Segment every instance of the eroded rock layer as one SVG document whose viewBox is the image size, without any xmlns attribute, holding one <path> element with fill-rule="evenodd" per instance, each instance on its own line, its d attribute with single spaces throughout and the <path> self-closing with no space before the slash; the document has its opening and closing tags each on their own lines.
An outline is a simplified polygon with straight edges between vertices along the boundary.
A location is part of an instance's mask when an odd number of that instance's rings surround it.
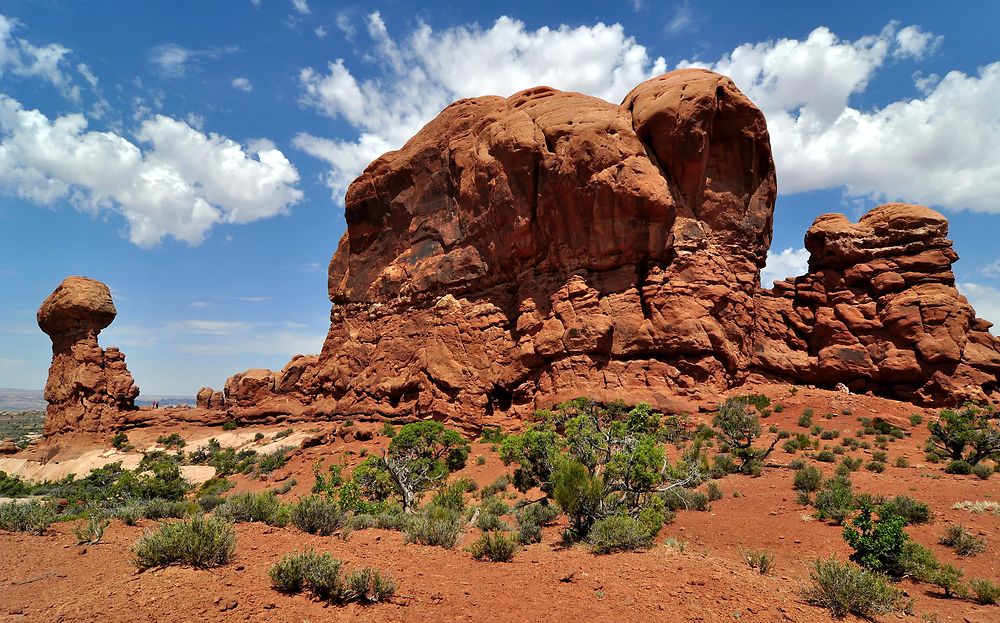
<svg viewBox="0 0 1000 623">
<path fill-rule="evenodd" d="M 854 224 L 838 213 L 820 216 L 806 234 L 806 248 L 810 251 L 809 274 L 777 283 L 772 290 L 759 293 L 757 308 L 758 334 L 753 365 L 764 372 L 790 380 L 827 385 L 842 382 L 852 389 L 929 403 L 948 403 L 969 398 L 984 399 L 997 390 L 1000 367 L 1000 341 L 989 333 L 990 323 L 976 318 L 974 310 L 956 289 L 951 264 L 958 259 L 947 236 L 947 220 L 927 207 L 899 203 L 878 206 Z"/>
<path fill-rule="evenodd" d="M 37 313 L 38 326 L 52 339 L 53 357 L 44 394 L 48 403 L 45 430 L 46 435 L 62 432 L 106 432 L 120 427 L 135 408 L 134 401 L 140 392 L 125 364 L 125 355 L 117 348 L 101 349 L 97 338 L 100 331 L 110 325 L 117 313 L 107 286 L 97 281 L 82 277 L 71 276 L 65 279 L 43 303 Z"/>
<path fill-rule="evenodd" d="M 753 358 L 754 298 L 771 235 L 775 177 L 764 116 L 726 77 L 702 70 L 684 70 L 657 77 L 638 86 L 618 105 L 575 93 L 537 87 L 511 96 L 460 100 L 447 108 L 398 151 L 381 156 L 351 185 L 346 198 L 347 231 L 331 263 L 329 289 L 333 306 L 331 331 L 318 359 L 294 361 L 281 373 L 248 372 L 229 379 L 227 394 L 237 405 L 260 402 L 263 390 L 307 400 L 318 395 L 336 398 L 337 410 L 347 413 L 411 414 L 457 419 L 533 411 L 539 398 L 546 402 L 582 395 L 662 402 L 739 382 Z"/>
</svg>

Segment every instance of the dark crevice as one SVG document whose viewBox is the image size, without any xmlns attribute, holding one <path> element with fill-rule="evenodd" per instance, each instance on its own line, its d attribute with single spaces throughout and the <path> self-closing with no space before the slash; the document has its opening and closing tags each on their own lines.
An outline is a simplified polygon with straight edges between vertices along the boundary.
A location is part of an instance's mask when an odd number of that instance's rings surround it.
<svg viewBox="0 0 1000 623">
<path fill-rule="evenodd" d="M 649 260 L 648 256 L 644 256 L 641 261 L 637 264 L 636 271 L 636 288 L 639 299 L 642 312 L 644 319 L 648 320 L 652 320 L 652 313 L 650 305 L 645 295 L 644 286 L 649 274 Z"/>
</svg>

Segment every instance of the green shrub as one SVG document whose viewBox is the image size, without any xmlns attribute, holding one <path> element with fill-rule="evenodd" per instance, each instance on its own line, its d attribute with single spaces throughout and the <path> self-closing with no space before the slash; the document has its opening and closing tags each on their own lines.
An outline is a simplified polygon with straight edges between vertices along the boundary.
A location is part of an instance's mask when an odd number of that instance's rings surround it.
<svg viewBox="0 0 1000 623">
<path fill-rule="evenodd" d="M 941 588 L 946 598 L 954 595 L 965 596 L 966 590 L 963 581 L 963 574 L 961 570 L 949 564 L 942 564 L 931 575 L 929 582 Z"/>
<path fill-rule="evenodd" d="M 190 505 L 183 501 L 173 501 L 161 499 L 155 499 L 144 503 L 142 506 L 142 513 L 145 518 L 157 520 L 172 518 L 182 518 L 187 517 L 192 509 Z"/>
<path fill-rule="evenodd" d="M 281 439 L 285 438 L 293 434 L 293 428 L 287 428 L 278 432 L 273 436 L 272 441 L 277 441 Z"/>
<path fill-rule="evenodd" d="M 891 575 L 902 575 L 903 546 L 909 538 L 903 530 L 906 520 L 902 517 L 889 513 L 875 518 L 876 509 L 869 501 L 863 501 L 861 505 L 859 514 L 853 521 L 851 525 L 844 528 L 843 535 L 845 539 L 855 550 L 851 560 L 870 570 Z"/>
<path fill-rule="evenodd" d="M 879 511 L 882 515 L 887 514 L 891 514 L 903 517 L 907 525 L 922 524 L 929 523 L 932 517 L 931 509 L 927 504 L 904 495 L 900 495 L 884 503 Z"/>
<path fill-rule="evenodd" d="M 133 448 L 129 442 L 127 434 L 123 431 L 118 431 L 111 439 L 111 444 L 115 449 L 124 452 Z"/>
<path fill-rule="evenodd" d="M 709 482 L 706 489 L 707 496 L 709 501 L 715 501 L 720 500 L 724 498 L 724 493 L 719 485 L 715 482 Z"/>
<path fill-rule="evenodd" d="M 280 592 L 294 594 L 306 589 L 319 599 L 338 602 L 343 601 L 346 595 L 346 588 L 341 577 L 342 562 L 327 552 L 318 553 L 310 549 L 300 553 L 291 553 L 286 555 L 276 563 L 270 567 L 269 572 L 273 587 Z"/>
<path fill-rule="evenodd" d="M 48 505 L 33 499 L 26 502 L 11 501 L 4 503 L 0 503 L 0 529 L 15 532 L 26 532 L 31 534 L 40 535 L 45 533 L 50 525 L 55 519 L 55 513 Z"/>
<path fill-rule="evenodd" d="M 1000 602 L 1000 586 L 988 579 L 971 579 L 969 583 L 976 602 L 983 605 L 994 605 Z"/>
<path fill-rule="evenodd" d="M 880 473 L 884 472 L 885 468 L 885 464 L 881 462 L 875 461 L 871 461 L 865 465 L 865 469 L 874 473 Z"/>
<path fill-rule="evenodd" d="M 408 527 L 414 516 L 403 513 L 397 509 L 396 512 L 382 512 L 375 514 L 357 514 L 349 516 L 346 525 L 347 529 L 352 530 L 359 530 L 371 528 L 399 531 L 405 531 Z"/>
<path fill-rule="evenodd" d="M 773 553 L 765 550 L 741 550 L 740 554 L 749 567 L 757 571 L 762 575 L 768 575 L 773 568 L 775 557 Z"/>
<path fill-rule="evenodd" d="M 964 526 L 960 524 L 955 524 L 947 527 L 946 531 L 939 541 L 940 544 L 953 548 L 959 556 L 968 557 L 977 555 L 985 551 L 986 545 L 985 539 L 980 538 L 968 532 Z"/>
<path fill-rule="evenodd" d="M 311 495 L 302 498 L 292 505 L 289 515 L 290 521 L 295 527 L 304 532 L 326 536 L 331 534 L 343 526 L 346 520 L 346 515 L 336 502 L 324 497 L 316 495 Z"/>
<path fill-rule="evenodd" d="M 378 570 L 368 567 L 364 567 L 349 574 L 346 579 L 346 600 L 362 604 L 370 604 L 388 601 L 396 594 L 396 583 L 388 576 L 383 574 Z"/>
<path fill-rule="evenodd" d="M 541 542 L 542 526 L 549 524 L 555 520 L 559 513 L 555 507 L 546 503 L 535 503 L 524 507 L 516 514 L 518 526 L 518 542 L 524 545 Z"/>
<path fill-rule="evenodd" d="M 274 526 L 283 526 L 288 524 L 288 508 L 271 492 L 243 492 L 231 496 L 215 510 L 215 515 L 235 523 L 250 522 L 259 522 Z"/>
<path fill-rule="evenodd" d="M 497 531 L 495 532 L 485 532 L 474 542 L 467 548 L 476 560 L 488 560 L 494 562 L 508 562 L 512 560 L 516 551 L 517 545 L 515 541 L 501 532 Z"/>
<path fill-rule="evenodd" d="M 475 486 L 473 481 L 467 478 L 461 478 L 438 489 L 431 501 L 432 505 L 457 511 L 463 511 L 466 505 L 464 494 L 469 491 Z"/>
<path fill-rule="evenodd" d="M 928 451 L 942 458 L 951 460 L 953 465 L 958 462 L 964 462 L 972 466 L 983 460 L 1000 456 L 1000 429 L 994 421 L 996 414 L 971 403 L 967 403 L 959 410 L 946 409 L 941 412 L 938 419 L 928 425 L 931 435 L 927 442 Z M 965 469 L 960 464 L 957 469 Z M 949 473 L 964 473 L 957 471 Z"/>
<path fill-rule="evenodd" d="M 971 470 L 974 475 L 983 480 L 989 479 L 994 472 L 994 467 L 985 463 L 979 463 L 973 466 Z"/>
<path fill-rule="evenodd" d="M 258 474 L 268 474 L 282 467 L 287 463 L 288 453 L 293 449 L 289 447 L 281 447 L 270 453 L 261 455 L 257 459 L 256 470 Z"/>
<path fill-rule="evenodd" d="M 808 428 L 812 426 L 813 417 L 814 413 L 812 409 L 807 408 L 800 417 L 797 422 L 799 426 L 804 428 Z"/>
<path fill-rule="evenodd" d="M 559 463 L 552 476 L 554 498 L 570 521 L 570 529 L 577 539 L 585 538 L 597 516 L 606 491 L 602 477 L 592 475 L 584 465 L 575 461 L 567 460 Z"/>
<path fill-rule="evenodd" d="M 493 444 L 498 444 L 502 443 L 506 436 L 501 427 L 493 427 L 487 426 L 482 429 L 480 440 L 484 443 Z"/>
<path fill-rule="evenodd" d="M 237 429 L 237 422 L 233 420 L 229 420 L 222 425 L 222 430 L 227 431 L 231 431 Z"/>
<path fill-rule="evenodd" d="M 145 506 L 142 502 L 134 501 L 121 506 L 115 510 L 114 516 L 129 526 L 135 526 L 145 515 Z"/>
<path fill-rule="evenodd" d="M 838 524 L 842 524 L 855 508 L 855 503 L 851 481 L 844 477 L 838 477 L 826 481 L 817 493 L 814 504 L 817 512 L 817 517 L 822 520 L 831 520 Z"/>
<path fill-rule="evenodd" d="M 167 448 L 182 448 L 186 446 L 186 441 L 181 437 L 179 433 L 175 432 L 168 435 L 161 436 L 157 438 L 157 443 Z"/>
<path fill-rule="evenodd" d="M 890 584 L 886 577 L 849 563 L 843 563 L 834 559 L 814 561 L 810 576 L 812 586 L 806 589 L 805 597 L 809 603 L 826 608 L 837 618 L 844 618 L 848 613 L 868 619 L 897 610 L 901 599 L 901 593 Z"/>
<path fill-rule="evenodd" d="M 952 460 L 945 468 L 945 473 L 960 475 L 968 475 L 972 473 L 973 466 L 969 462 L 962 460 Z"/>
<path fill-rule="evenodd" d="M 806 461 L 800 458 L 798 458 L 789 462 L 787 466 L 791 469 L 798 471 L 806 467 L 808 464 Z"/>
<path fill-rule="evenodd" d="M 756 440 L 761 436 L 762 430 L 758 413 L 748 407 L 752 405 L 760 412 L 762 402 L 754 395 L 728 398 L 720 404 L 712 422 L 724 450 L 740 461 L 739 472 L 746 474 L 758 474 L 763 462 L 780 440 L 776 437 L 769 445 L 755 446 Z"/>
<path fill-rule="evenodd" d="M 916 426 L 923 423 L 924 419 L 922 415 L 916 414 L 912 414 L 909 416 L 909 420 L 912 426 Z"/>
<path fill-rule="evenodd" d="M 132 550 L 134 564 L 141 569 L 179 564 L 202 568 L 221 566 L 230 561 L 235 550 L 236 535 L 231 523 L 220 518 L 212 517 L 194 517 L 190 519 L 171 523 L 163 523 L 156 532 L 148 532 L 136 542 Z"/>
<path fill-rule="evenodd" d="M 918 581 L 931 582 L 940 565 L 933 552 L 910 539 L 904 544 L 901 559 L 901 576 L 910 577 Z"/>
<path fill-rule="evenodd" d="M 613 515 L 599 520 L 594 523 L 588 536 L 588 541 L 593 552 L 599 554 L 644 549 L 649 547 L 663 523 L 662 515 L 657 516 L 655 511 L 635 518 L 629 515 Z"/>
<path fill-rule="evenodd" d="M 861 468 L 863 462 L 861 458 L 844 457 L 841 461 L 840 465 L 843 466 L 846 472 L 849 473 L 856 471 Z"/>
<path fill-rule="evenodd" d="M 908 468 L 910 465 L 909 460 L 904 456 L 898 456 L 894 462 L 895 467 L 900 468 Z"/>
<path fill-rule="evenodd" d="M 88 517 L 78 525 L 74 526 L 72 531 L 77 540 L 77 544 L 94 544 L 99 543 L 106 529 L 110 523 L 110 518 L 105 514 L 96 510 L 89 513 Z"/>
<path fill-rule="evenodd" d="M 815 459 L 818 461 L 828 463 L 832 463 L 836 461 L 836 455 L 830 450 L 823 450 L 815 455 Z"/>
<path fill-rule="evenodd" d="M 811 492 L 818 490 L 822 481 L 822 474 L 818 469 L 812 466 L 808 466 L 796 471 L 794 478 L 793 488 L 798 491 Z"/>
<path fill-rule="evenodd" d="M 454 547 L 457 542 L 461 527 L 459 514 L 455 511 L 441 507 L 430 506 L 421 513 L 413 517 L 405 527 L 406 542 L 415 542 L 423 545 L 438 546 L 450 549 Z"/>
</svg>

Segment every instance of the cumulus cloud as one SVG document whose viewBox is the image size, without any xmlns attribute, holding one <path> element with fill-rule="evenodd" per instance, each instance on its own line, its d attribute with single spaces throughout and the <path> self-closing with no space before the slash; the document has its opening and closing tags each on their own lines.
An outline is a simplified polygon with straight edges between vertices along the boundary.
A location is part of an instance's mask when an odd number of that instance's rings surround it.
<svg viewBox="0 0 1000 623">
<path fill-rule="evenodd" d="M 232 87 L 245 93 L 249 93 L 253 90 L 253 86 L 250 80 L 244 77 L 236 77 L 231 82 Z"/>
<path fill-rule="evenodd" d="M 688 0 L 685 0 L 676 10 L 673 16 L 665 27 L 664 32 L 669 36 L 675 36 L 687 31 L 696 29 L 695 15 L 689 4 Z"/>
<path fill-rule="evenodd" d="M 882 200 L 908 200 L 954 209 L 1000 212 L 1000 107 L 1000 61 L 984 66 L 973 76 L 954 70 L 943 77 L 914 75 L 915 85 L 923 91 L 924 97 L 897 101 L 877 109 L 863 110 L 850 105 L 851 96 L 865 91 L 870 81 L 890 58 L 921 58 L 932 52 L 941 39 L 912 25 L 897 31 L 893 23 L 879 33 L 850 41 L 840 39 L 827 28 L 816 28 L 805 40 L 786 39 L 741 45 L 714 64 L 683 62 L 682 66 L 706 66 L 732 77 L 739 87 L 765 111 L 771 136 L 781 192 L 788 193 L 846 186 L 848 194 Z"/>
<path fill-rule="evenodd" d="M 74 85 L 71 77 L 64 66 L 68 61 L 69 48 L 56 43 L 37 47 L 25 39 L 14 36 L 13 31 L 21 24 L 16 20 L 0 14 L 0 79 L 7 73 L 18 77 L 39 78 L 51 84 L 66 98 L 76 101 L 80 100 L 80 88 Z"/>
<path fill-rule="evenodd" d="M 766 264 L 761 273 L 761 285 L 766 288 L 770 288 L 775 281 L 779 281 L 789 277 L 794 277 L 806 274 L 808 267 L 809 252 L 804 248 L 797 249 L 789 247 L 778 253 L 768 250 Z"/>
<path fill-rule="evenodd" d="M 64 199 L 87 211 L 115 210 L 127 220 L 129 240 L 140 246 L 153 246 L 166 236 L 197 245 L 214 225 L 222 223 L 245 223 L 280 214 L 302 198 L 302 192 L 295 187 L 299 174 L 282 152 L 272 147 L 249 152 L 232 140 L 214 133 L 203 134 L 186 123 L 159 114 L 142 122 L 136 134 L 138 145 L 113 132 L 87 131 L 87 121 L 80 113 L 50 119 L 39 111 L 24 109 L 17 100 L 0 94 L 0 190 L 45 205 Z"/>
<path fill-rule="evenodd" d="M 302 15 L 306 15 L 311 13 L 311 11 L 307 0 L 291 0 L 291 3 L 296 12 Z"/>
<path fill-rule="evenodd" d="M 239 51 L 238 46 L 229 46 L 204 49 L 192 49 L 173 43 L 168 43 L 153 47 L 148 54 L 148 61 L 157 75 L 162 78 L 169 79 L 183 78 L 190 68 L 205 60 L 215 59 Z"/>
<path fill-rule="evenodd" d="M 982 274 L 988 277 L 1000 278 L 1000 258 L 987 265 L 982 268 Z"/>
<path fill-rule="evenodd" d="M 960 292 L 967 298 L 979 317 L 983 318 L 993 323 L 991 332 L 996 335 L 1000 335 L 1000 288 L 990 286 L 972 282 L 958 282 L 956 285 Z"/>
<path fill-rule="evenodd" d="M 329 63 L 324 71 L 306 67 L 299 74 L 303 103 L 332 118 L 343 119 L 360 133 L 354 141 L 323 138 L 304 133 L 297 136 L 294 145 L 330 164 L 325 181 L 340 200 L 348 185 L 371 160 L 387 150 L 399 147 L 454 99 L 491 94 L 506 95 L 539 84 L 591 94 L 612 101 L 620 101 L 634 85 L 667 69 L 663 58 L 654 59 L 619 25 L 605 25 L 528 29 L 523 22 L 502 16 L 489 28 L 463 26 L 437 31 L 422 23 L 407 38 L 397 41 L 389 33 L 378 11 L 368 16 L 367 30 L 374 47 L 368 54 L 381 71 L 371 79 L 358 79 L 342 58 Z"/>
</svg>

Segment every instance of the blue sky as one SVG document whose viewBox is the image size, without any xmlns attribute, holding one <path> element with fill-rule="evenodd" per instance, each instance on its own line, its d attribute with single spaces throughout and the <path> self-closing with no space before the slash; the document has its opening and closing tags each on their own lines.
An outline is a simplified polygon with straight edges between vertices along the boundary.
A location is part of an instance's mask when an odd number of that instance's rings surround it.
<svg viewBox="0 0 1000 623">
<path fill-rule="evenodd" d="M 878 202 L 900 199 L 930 204 L 948 215 L 960 261 L 955 268 L 961 288 L 982 316 L 1000 324 L 1000 49 L 1000 3 L 970 3 L 944 9 L 940 2 L 874 3 L 585 2 L 507 2 L 498 10 L 486 3 L 330 2 L 303 0 L 133 2 L 49 0 L 6 0 L 0 11 L 0 387 L 41 388 L 50 358 L 49 341 L 33 321 L 38 304 L 68 274 L 84 274 L 110 284 L 120 315 L 100 341 L 122 347 L 138 383 L 146 394 L 191 394 L 205 383 L 219 388 L 230 373 L 250 367 L 280 368 L 296 352 L 318 352 L 328 326 L 326 266 L 344 229 L 342 197 L 345 186 L 377 153 L 394 148 L 456 97 L 509 93 L 541 83 L 618 100 L 636 83 L 660 71 L 696 64 L 728 73 L 767 113 L 778 170 L 779 195 L 767 279 L 802 273 L 804 232 L 818 214 L 838 210 L 856 218 Z"/>
</svg>

